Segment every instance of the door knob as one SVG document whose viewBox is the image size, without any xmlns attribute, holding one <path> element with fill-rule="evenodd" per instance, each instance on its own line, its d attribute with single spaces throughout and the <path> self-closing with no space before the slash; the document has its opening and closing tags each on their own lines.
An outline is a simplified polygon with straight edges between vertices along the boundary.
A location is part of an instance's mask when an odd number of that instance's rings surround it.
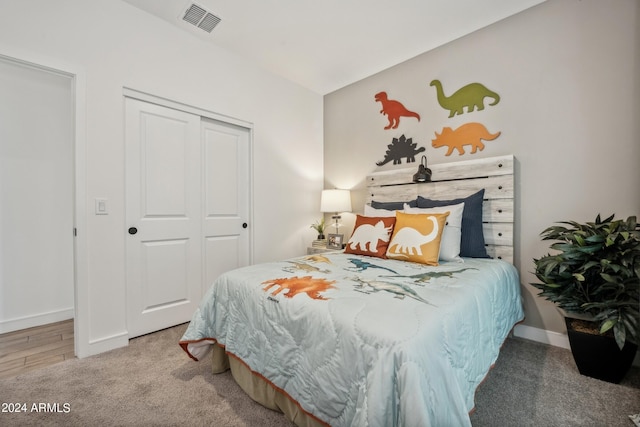
<svg viewBox="0 0 640 427">
<path fill-rule="evenodd" d="M 246 222 L 242 224 L 242 227 L 246 229 L 248 226 L 248 225 Z"/>
<path fill-rule="evenodd" d="M 137 232 L 138 231 L 136 227 L 131 227 L 128 229 L 128 233 L 131 235 L 135 235 Z"/>
</svg>

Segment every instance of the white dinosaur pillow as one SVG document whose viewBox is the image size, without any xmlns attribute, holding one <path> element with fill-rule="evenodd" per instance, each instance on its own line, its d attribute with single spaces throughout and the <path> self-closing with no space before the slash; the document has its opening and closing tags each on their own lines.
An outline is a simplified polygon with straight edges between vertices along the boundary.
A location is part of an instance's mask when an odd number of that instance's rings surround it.
<svg viewBox="0 0 640 427">
<path fill-rule="evenodd" d="M 447 261 L 464 262 L 460 255 L 461 247 L 462 225 L 462 218 L 465 204 L 463 202 L 458 204 L 431 208 L 414 208 L 405 203 L 404 208 L 404 213 L 440 213 L 449 212 L 443 233 L 441 241 L 439 259 L 442 261 Z"/>
<path fill-rule="evenodd" d="M 354 230 L 345 248 L 345 253 L 357 254 L 382 258 L 386 258 L 387 249 L 394 226 L 396 221 L 395 217 L 372 217 L 357 215 Z"/>
<path fill-rule="evenodd" d="M 441 239 L 442 235 L 449 212 L 441 213 L 420 214 L 406 213 L 397 210 L 396 215 L 396 222 L 386 255 L 389 258 L 420 263 L 428 265 L 438 265 Z"/>
</svg>

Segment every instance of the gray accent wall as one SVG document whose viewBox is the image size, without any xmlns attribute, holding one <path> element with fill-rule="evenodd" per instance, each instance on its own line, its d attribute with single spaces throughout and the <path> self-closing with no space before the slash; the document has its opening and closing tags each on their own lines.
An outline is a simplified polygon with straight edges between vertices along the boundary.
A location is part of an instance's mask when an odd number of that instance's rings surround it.
<svg viewBox="0 0 640 427">
<path fill-rule="evenodd" d="M 540 241 L 539 233 L 554 222 L 564 220 L 591 221 L 600 213 L 604 216 L 614 213 L 619 217 L 640 215 L 640 4 L 637 0 L 549 0 L 537 6 L 329 94 L 324 97 L 324 160 L 325 188 L 352 188 L 354 213 L 343 215 L 345 228 L 340 231 L 349 235 L 355 213 L 363 212 L 365 176 L 374 171 L 417 166 L 422 154 L 426 154 L 429 164 L 513 154 L 516 159 L 515 265 L 520 271 L 526 316 L 525 325 L 545 331 L 564 333 L 564 325 L 554 306 L 538 297 L 537 290 L 528 284 L 535 280 L 533 259 L 548 253 L 549 242 Z M 441 80 L 446 96 L 470 82 L 480 82 L 500 95 L 502 101 L 481 111 L 450 117 L 437 101 L 435 88 L 429 85 L 433 79 Z M 469 122 L 482 123 L 491 133 L 502 132 L 496 140 L 486 142 L 483 152 L 445 155 L 447 148 L 433 148 L 430 141 L 446 126 L 454 128 Z M 376 166 L 376 162 L 383 160 L 388 143 L 403 135 L 427 149 L 410 164 Z M 379 91 L 386 91 L 389 98 L 401 101 L 407 108 L 420 114 L 420 120 L 403 116 L 397 129 L 384 130 L 388 120 L 380 112 L 382 105 L 373 98 Z"/>
</svg>

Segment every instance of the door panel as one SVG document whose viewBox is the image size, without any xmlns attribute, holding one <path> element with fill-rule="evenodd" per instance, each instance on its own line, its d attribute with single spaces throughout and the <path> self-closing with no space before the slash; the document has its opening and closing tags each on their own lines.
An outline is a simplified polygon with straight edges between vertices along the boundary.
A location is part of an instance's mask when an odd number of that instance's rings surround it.
<svg viewBox="0 0 640 427">
<path fill-rule="evenodd" d="M 250 154 L 249 150 L 250 138 L 248 129 L 212 120 L 203 119 L 202 123 L 204 183 L 205 210 L 203 227 L 206 267 L 205 272 L 204 289 L 208 288 L 213 281 L 223 272 L 249 264 L 250 260 L 249 238 L 250 186 Z"/>
<path fill-rule="evenodd" d="M 185 168 L 190 150 L 194 150 L 198 147 L 189 147 L 188 133 L 190 124 L 187 120 L 193 118 L 175 119 L 169 117 L 156 115 L 145 112 L 140 118 L 142 122 L 141 148 L 142 154 L 141 165 L 144 179 L 141 184 L 144 188 L 140 189 L 145 196 L 144 215 L 147 219 L 156 216 L 167 218 L 171 216 L 187 216 L 186 184 L 189 176 Z"/>
<path fill-rule="evenodd" d="M 189 298 L 188 279 L 188 268 L 189 240 L 180 239 L 178 240 L 168 240 L 143 242 L 142 247 L 143 264 L 146 268 L 143 279 L 142 314 L 152 311 L 187 302 Z"/>
<path fill-rule="evenodd" d="M 238 190 L 241 177 L 237 177 L 238 152 L 241 148 L 240 135 L 229 134 L 225 128 L 223 132 L 215 128 L 215 123 L 205 123 L 203 127 L 205 146 L 205 166 L 206 176 L 205 180 L 206 196 L 206 209 L 207 217 L 238 216 Z"/>
<path fill-rule="evenodd" d="M 218 276 L 227 271 L 234 269 L 241 265 L 241 261 L 237 255 L 241 252 L 239 239 L 235 236 L 222 236 L 220 237 L 208 237 L 205 241 L 205 251 L 206 257 L 205 262 L 206 268 L 204 276 L 211 279 L 203 284 L 205 289 L 209 287 Z"/>
<path fill-rule="evenodd" d="M 144 102 L 126 98 L 126 118 L 127 228 L 136 227 L 137 233 L 127 235 L 127 266 L 128 322 L 129 336 L 133 337 L 188 321 L 197 307 L 201 296 L 202 269 L 201 234 L 202 211 L 200 186 L 200 120 L 199 116 Z"/>
</svg>

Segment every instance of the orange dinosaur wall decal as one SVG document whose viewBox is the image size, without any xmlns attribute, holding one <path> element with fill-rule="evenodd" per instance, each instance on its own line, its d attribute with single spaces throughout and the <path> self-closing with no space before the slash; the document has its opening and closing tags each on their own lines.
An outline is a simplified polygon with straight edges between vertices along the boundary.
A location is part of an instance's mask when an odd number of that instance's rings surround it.
<svg viewBox="0 0 640 427">
<path fill-rule="evenodd" d="M 436 139 L 432 139 L 432 146 L 436 149 L 447 145 L 448 149 L 445 155 L 450 156 L 455 148 L 459 151 L 459 155 L 465 154 L 464 145 L 470 145 L 472 154 L 478 150 L 483 150 L 485 147 L 482 140 L 488 141 L 493 140 L 500 136 L 501 132 L 493 134 L 489 133 L 485 126 L 479 123 L 466 123 L 454 130 L 449 127 L 443 127 L 441 134 L 435 133 Z"/>
<path fill-rule="evenodd" d="M 417 118 L 420 122 L 420 118 L 419 114 L 408 110 L 402 103 L 396 100 L 389 100 L 386 92 L 383 91 L 376 94 L 375 99 L 376 102 L 381 102 L 382 106 L 380 113 L 387 116 L 389 123 L 384 129 L 396 129 L 400 122 L 400 117 L 412 117 Z"/>
<path fill-rule="evenodd" d="M 288 298 L 292 298 L 298 294 L 305 293 L 311 298 L 317 300 L 328 300 L 319 293 L 336 287 L 333 286 L 336 281 L 329 281 L 325 279 L 317 278 L 313 278 L 310 276 L 299 277 L 295 276 L 296 277 L 272 279 L 261 283 L 265 285 L 263 289 L 266 292 L 275 287 L 271 295 L 275 296 L 285 289 L 288 291 L 283 295 Z"/>
</svg>

